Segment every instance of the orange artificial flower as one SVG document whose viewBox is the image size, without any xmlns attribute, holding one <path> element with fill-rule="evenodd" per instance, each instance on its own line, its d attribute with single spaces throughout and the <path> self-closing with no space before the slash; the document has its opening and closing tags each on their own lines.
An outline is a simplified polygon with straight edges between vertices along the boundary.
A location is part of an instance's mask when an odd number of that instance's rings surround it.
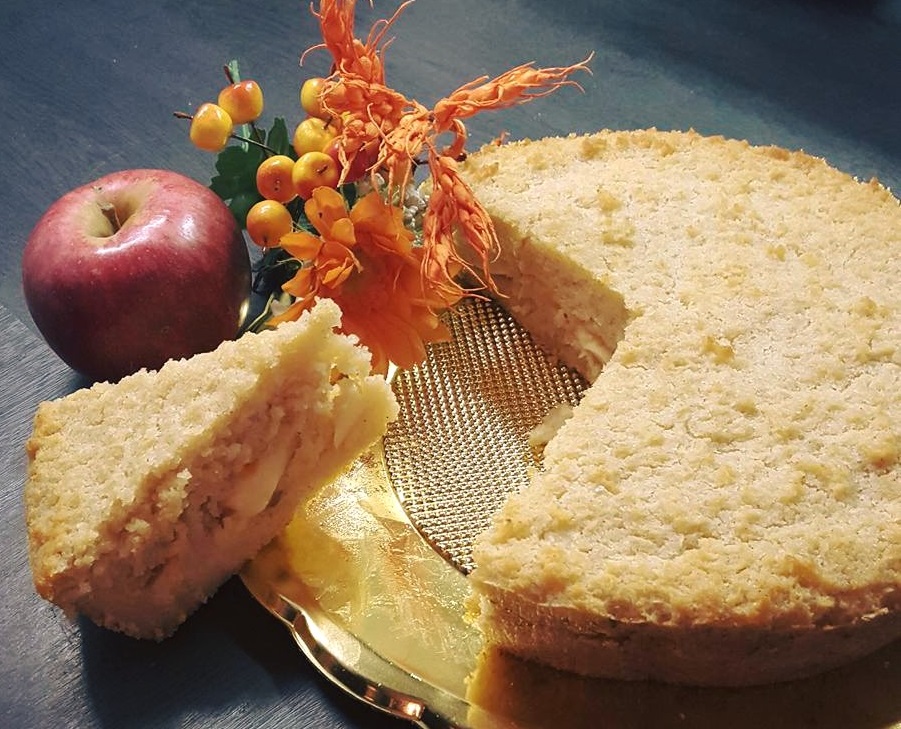
<svg viewBox="0 0 901 729">
<path fill-rule="evenodd" d="M 323 42 L 308 49 L 304 54 L 316 49 L 327 48 L 335 60 L 335 71 L 342 75 L 351 75 L 372 84 L 384 84 L 384 69 L 382 56 L 390 41 L 385 39 L 385 35 L 391 26 L 404 10 L 414 0 L 407 0 L 401 4 L 390 19 L 377 21 L 373 26 L 365 42 L 355 38 L 355 0 L 321 0 L 319 11 L 312 11 L 319 21 Z"/>
<path fill-rule="evenodd" d="M 423 234 L 423 277 L 431 280 L 431 286 L 459 297 L 465 293 L 453 276 L 465 267 L 482 286 L 495 290 L 488 265 L 498 252 L 497 235 L 487 213 L 457 170 L 456 162 L 465 155 L 466 130 L 463 120 L 480 112 L 511 107 L 545 95 L 567 85 L 579 86 L 569 77 L 577 71 L 587 71 L 590 54 L 586 60 L 566 67 L 538 68 L 525 63 L 493 78 L 483 77 L 464 84 L 429 108 L 386 86 L 383 55 L 390 43 L 385 34 L 412 1 L 403 2 L 391 18 L 375 22 L 365 42 L 354 37 L 355 0 L 322 0 L 316 13 L 324 42 L 309 49 L 326 48 L 333 57 L 333 71 L 321 95 L 322 106 L 342 119 L 339 156 L 346 174 L 357 155 L 377 144 L 378 155 L 370 170 L 385 177 L 389 197 L 410 182 L 416 162 L 425 151 L 433 188 L 426 214 Z M 456 247 L 461 240 L 472 249 L 481 271 L 472 270 Z M 439 149 L 437 139 L 450 136 L 449 146 Z M 459 229 L 462 234 L 458 239 L 454 232 Z"/>
<path fill-rule="evenodd" d="M 338 289 L 358 265 L 352 249 L 355 244 L 354 224 L 348 217 L 343 196 L 334 189 L 323 187 L 317 189 L 304 206 L 306 216 L 319 233 L 320 238 L 304 231 L 290 233 L 280 239 L 280 246 L 297 260 L 312 262 L 319 280 L 317 288 Z M 292 289 L 297 285 L 292 278 L 283 288 L 288 294 L 297 295 Z"/>
<path fill-rule="evenodd" d="M 468 271 L 480 287 L 495 290 L 488 266 L 498 251 L 497 235 L 490 217 L 460 173 L 457 163 L 465 156 L 466 130 L 463 120 L 483 110 L 505 108 L 551 92 L 564 85 L 577 85 L 568 77 L 578 70 L 587 70 L 587 60 L 567 67 L 540 69 L 526 63 L 490 80 L 486 77 L 461 86 L 430 109 L 386 85 L 383 55 L 390 43 L 385 34 L 412 0 L 404 1 L 391 18 L 375 22 L 365 41 L 354 37 L 355 0 L 320 0 L 317 16 L 323 41 L 305 52 L 324 47 L 333 57 L 332 71 L 319 98 L 324 110 L 341 119 L 338 154 L 342 167 L 341 184 L 360 154 L 370 172 L 373 191 L 362 197 L 348 210 L 344 197 L 334 189 L 319 187 L 304 205 L 305 214 L 316 233 L 298 230 L 282 237 L 279 245 L 302 265 L 293 278 L 281 287 L 295 301 L 268 321 L 272 325 L 297 317 L 319 297 L 333 298 L 343 311 L 342 330 L 355 334 L 372 353 L 374 371 L 386 372 L 390 362 L 406 369 L 425 359 L 425 345 L 451 336 L 438 315 L 468 293 L 457 280 L 461 271 Z M 405 224 L 401 207 L 387 202 L 405 194 L 416 167 L 425 160 L 432 182 L 423 217 L 421 243 Z M 451 140 L 448 146 L 438 147 L 438 138 Z M 471 249 L 467 256 L 457 248 L 462 244 Z"/>
<path fill-rule="evenodd" d="M 390 361 L 401 367 L 409 367 L 425 359 L 425 343 L 447 339 L 449 334 L 435 311 L 456 302 L 452 298 L 432 290 L 428 280 L 422 276 L 424 249 L 413 246 L 414 234 L 404 225 L 403 210 L 386 202 L 376 190 L 359 199 L 349 212 L 342 195 L 332 188 L 319 187 L 305 205 L 305 213 L 319 235 L 301 231 L 282 236 L 280 246 L 304 265 L 282 289 L 297 299 L 286 310 L 268 321 L 273 326 L 285 320 L 295 319 L 319 297 L 332 298 L 343 309 L 342 330 L 357 336 L 373 355 L 373 371 L 386 372 Z"/>
</svg>

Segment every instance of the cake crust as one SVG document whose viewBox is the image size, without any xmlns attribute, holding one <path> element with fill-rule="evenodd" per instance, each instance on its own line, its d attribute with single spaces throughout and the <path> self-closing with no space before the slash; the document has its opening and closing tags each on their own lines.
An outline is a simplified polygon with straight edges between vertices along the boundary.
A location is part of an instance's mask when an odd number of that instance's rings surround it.
<svg viewBox="0 0 901 729">
<path fill-rule="evenodd" d="M 901 489 L 897 471 L 901 444 L 901 205 L 876 180 L 865 184 L 804 153 L 690 133 L 643 130 L 520 142 L 484 149 L 466 162 L 466 179 L 494 219 L 503 249 L 496 270 L 506 306 L 542 345 L 595 382 L 545 451 L 545 468 L 525 491 L 510 498 L 475 546 L 472 584 L 480 605 L 480 623 L 488 640 L 513 653 L 588 675 L 706 684 L 738 685 L 796 678 L 852 659 L 901 636 Z"/>
</svg>

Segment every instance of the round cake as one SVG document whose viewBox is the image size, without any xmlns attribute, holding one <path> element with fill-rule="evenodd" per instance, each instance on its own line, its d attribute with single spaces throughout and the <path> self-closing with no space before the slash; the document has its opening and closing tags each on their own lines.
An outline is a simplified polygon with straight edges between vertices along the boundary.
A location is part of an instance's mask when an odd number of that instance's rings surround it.
<svg viewBox="0 0 901 729">
<path fill-rule="evenodd" d="M 504 304 L 543 347 L 580 371 L 592 382 L 582 401 L 546 447 L 543 469 L 521 493 L 511 496 L 475 547 L 471 580 L 486 641 L 516 655 L 587 675 L 696 684 L 742 685 L 797 678 L 850 660 L 901 637 L 901 205 L 877 181 L 861 182 L 807 154 L 693 133 L 641 130 L 518 142 L 485 148 L 465 162 L 465 178 L 493 218 L 502 247 L 493 271 Z"/>
</svg>

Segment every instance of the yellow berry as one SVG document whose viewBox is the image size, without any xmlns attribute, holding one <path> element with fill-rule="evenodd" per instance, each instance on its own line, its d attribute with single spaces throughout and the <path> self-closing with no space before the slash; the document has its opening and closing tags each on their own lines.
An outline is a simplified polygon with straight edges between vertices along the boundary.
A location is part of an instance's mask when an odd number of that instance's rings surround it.
<svg viewBox="0 0 901 729">
<path fill-rule="evenodd" d="M 304 111 L 311 116 L 324 119 L 328 117 L 328 113 L 323 108 L 321 102 L 321 94 L 326 84 L 326 79 L 319 77 L 313 77 L 306 80 L 303 84 L 300 91 L 300 104 Z"/>
<path fill-rule="evenodd" d="M 303 154 L 294 164 L 292 172 L 292 181 L 295 191 L 302 199 L 307 200 L 312 196 L 312 192 L 318 187 L 337 187 L 341 172 L 340 167 L 336 160 L 326 153 L 315 151 Z"/>
<path fill-rule="evenodd" d="M 233 122 L 231 117 L 223 108 L 216 104 L 207 102 L 201 105 L 193 116 L 189 133 L 192 143 L 199 148 L 206 151 L 217 152 L 225 147 L 232 133 L 233 127 Z"/>
<path fill-rule="evenodd" d="M 328 121 L 313 116 L 305 118 L 296 128 L 293 138 L 293 146 L 298 158 L 308 152 L 322 152 L 337 135 L 336 127 Z"/>
</svg>

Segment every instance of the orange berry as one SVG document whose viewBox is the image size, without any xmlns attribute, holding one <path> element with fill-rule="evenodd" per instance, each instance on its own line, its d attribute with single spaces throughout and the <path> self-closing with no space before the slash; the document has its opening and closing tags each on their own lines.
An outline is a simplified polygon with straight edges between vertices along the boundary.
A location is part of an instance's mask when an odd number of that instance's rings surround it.
<svg viewBox="0 0 901 729">
<path fill-rule="evenodd" d="M 201 105 L 193 115 L 189 133 L 192 143 L 199 148 L 206 151 L 217 152 L 222 150 L 226 145 L 232 133 L 233 127 L 233 121 L 229 114 L 219 105 L 207 102 Z"/>
<path fill-rule="evenodd" d="M 339 164 L 329 155 L 324 152 L 315 151 L 303 154 L 294 164 L 292 172 L 292 181 L 295 191 L 302 199 L 306 200 L 310 198 L 314 189 L 318 187 L 337 187 L 341 172 Z"/>
<path fill-rule="evenodd" d="M 218 98 L 218 103 L 232 118 L 234 124 L 244 124 L 255 120 L 262 114 L 264 103 L 262 90 L 258 83 L 252 80 L 237 82 L 223 88 L 220 92 Z"/>
<path fill-rule="evenodd" d="M 282 236 L 290 233 L 293 229 L 293 219 L 289 211 L 282 203 L 272 200 L 263 200 L 256 203 L 247 213 L 246 226 L 247 231 L 252 241 L 261 247 L 268 248 L 277 246 Z"/>
<path fill-rule="evenodd" d="M 265 159 L 258 167 L 256 173 L 256 185 L 259 192 L 264 198 L 284 203 L 288 202 L 295 198 L 297 194 L 294 188 L 292 180 L 292 172 L 295 162 L 292 158 L 285 155 L 275 155 Z"/>
</svg>

